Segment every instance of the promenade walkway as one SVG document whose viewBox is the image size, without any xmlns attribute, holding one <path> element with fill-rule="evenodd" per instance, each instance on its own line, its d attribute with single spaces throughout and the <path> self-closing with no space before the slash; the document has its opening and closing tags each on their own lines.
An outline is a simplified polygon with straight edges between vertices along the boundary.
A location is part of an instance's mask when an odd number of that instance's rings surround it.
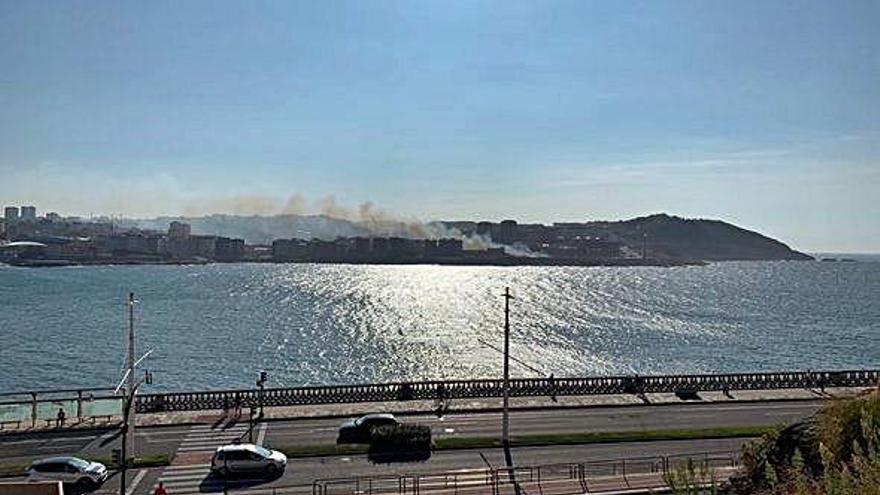
<svg viewBox="0 0 880 495">
<path fill-rule="evenodd" d="M 702 404 L 743 402 L 817 400 L 853 396 L 866 391 L 870 388 L 828 388 L 823 392 L 817 389 L 803 389 L 736 391 L 725 394 L 721 392 L 700 392 L 698 400 L 682 400 L 674 394 L 645 394 L 641 396 L 627 394 L 615 395 L 567 396 L 553 399 L 549 397 L 519 397 L 510 399 L 510 407 L 514 410 L 601 407 L 617 407 L 698 403 Z M 483 412 L 501 410 L 502 399 L 458 399 L 439 404 L 435 401 L 400 401 L 277 407 L 266 408 L 264 414 L 266 420 L 297 418 L 349 417 L 374 412 L 389 412 L 402 415 L 413 414 L 436 413 L 441 405 L 443 413 Z M 206 423 L 216 421 L 225 414 L 222 410 L 210 411 L 185 411 L 165 413 L 139 414 L 137 420 L 139 425 Z M 243 416 L 247 420 L 247 410 Z"/>
<path fill-rule="evenodd" d="M 623 394 L 547 397 L 515 397 L 510 400 L 511 410 L 526 410 L 564 408 L 617 407 L 699 403 L 703 404 L 743 402 L 817 400 L 856 395 L 870 389 L 866 387 L 824 389 L 743 390 L 726 393 L 712 391 L 699 393 L 697 400 L 685 400 L 670 393 L 650 393 L 641 395 Z M 391 412 L 396 414 L 453 413 L 499 411 L 503 403 L 500 398 L 483 398 L 479 399 L 458 399 L 442 402 L 422 400 L 350 403 L 268 407 L 264 408 L 264 416 L 267 421 L 294 418 L 350 417 L 372 412 Z M 210 424 L 220 420 L 234 412 L 219 410 L 201 410 L 138 414 L 136 420 L 138 425 Z M 122 419 L 117 415 L 101 415 L 96 417 L 68 418 L 63 428 L 104 428 L 116 426 Z M 0 435 L 10 432 L 52 430 L 59 429 L 54 419 L 40 419 L 34 427 L 29 420 L 22 418 L 17 421 L 5 421 L 0 428 Z M 249 411 L 243 410 L 240 419 L 247 422 Z"/>
</svg>

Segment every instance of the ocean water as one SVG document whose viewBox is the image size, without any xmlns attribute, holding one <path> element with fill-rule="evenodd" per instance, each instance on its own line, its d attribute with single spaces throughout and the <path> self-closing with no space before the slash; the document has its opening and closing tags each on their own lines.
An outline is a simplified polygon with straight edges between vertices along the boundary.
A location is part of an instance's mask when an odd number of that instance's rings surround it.
<svg viewBox="0 0 880 495">
<path fill-rule="evenodd" d="M 853 263 L 787 262 L 728 262 L 699 267 L 658 268 L 510 267 L 224 264 L 200 266 L 113 266 L 29 269 L 0 266 L 0 388 L 2 392 L 52 388 L 114 385 L 121 377 L 127 329 L 127 292 L 136 292 L 136 324 L 139 351 L 154 350 L 144 365 L 155 373 L 152 390 L 215 389 L 252 386 L 260 370 L 269 371 L 269 386 L 371 382 L 375 381 L 499 377 L 502 355 L 491 347 L 503 344 L 503 287 L 511 287 L 512 355 L 536 370 L 557 376 L 880 367 L 880 261 Z M 534 376 L 537 372 L 515 362 L 511 368 L 515 376 Z"/>
</svg>

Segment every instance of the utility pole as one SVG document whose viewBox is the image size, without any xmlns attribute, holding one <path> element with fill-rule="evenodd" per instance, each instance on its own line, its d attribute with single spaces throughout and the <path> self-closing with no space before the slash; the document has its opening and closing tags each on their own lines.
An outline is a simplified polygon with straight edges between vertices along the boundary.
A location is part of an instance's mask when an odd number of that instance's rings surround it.
<svg viewBox="0 0 880 495">
<path fill-rule="evenodd" d="M 128 438 L 127 445 L 132 457 L 135 456 L 135 424 L 136 419 L 133 414 L 134 413 L 131 402 L 134 402 L 135 380 L 135 345 L 134 322 L 134 306 L 135 302 L 134 293 L 130 291 L 128 300 L 129 312 L 128 354 L 127 359 L 128 376 L 127 379 L 127 394 L 130 398 L 129 403 L 125 405 L 130 409 L 124 412 L 127 418 L 131 414 L 125 434 Z"/>
<path fill-rule="evenodd" d="M 127 477 L 128 461 L 129 457 L 128 453 L 129 445 L 128 432 L 133 429 L 133 421 L 131 421 L 135 408 L 134 406 L 137 388 L 143 383 L 152 384 L 152 373 L 148 371 L 145 373 L 143 381 L 135 383 L 127 390 L 123 398 L 123 418 L 121 442 L 121 449 L 118 459 L 120 470 L 120 495 L 126 495 L 127 491 Z"/>
<path fill-rule="evenodd" d="M 509 317 L 510 307 L 510 301 L 513 297 L 510 293 L 510 288 L 506 286 L 504 295 L 505 301 L 504 346 L 503 377 L 503 406 L 502 429 L 502 442 L 506 447 L 509 443 L 509 358 L 510 354 L 509 349 L 510 325 Z"/>
<path fill-rule="evenodd" d="M 129 420 L 130 406 L 127 392 L 123 402 L 123 432 L 121 445 L 120 466 L 120 495 L 125 495 L 127 488 L 127 481 L 128 449 L 128 433 L 130 429 Z"/>
<path fill-rule="evenodd" d="M 510 336 L 510 301 L 513 297 L 510 293 L 510 288 L 506 287 L 503 296 L 505 300 L 504 348 L 503 377 L 503 404 L 502 427 L 502 444 L 504 452 L 507 469 L 508 478 L 514 489 L 515 495 L 520 495 L 522 492 L 515 475 L 515 468 L 510 450 L 509 435 L 509 405 L 510 383 L 509 370 L 510 350 L 509 346 Z"/>
</svg>

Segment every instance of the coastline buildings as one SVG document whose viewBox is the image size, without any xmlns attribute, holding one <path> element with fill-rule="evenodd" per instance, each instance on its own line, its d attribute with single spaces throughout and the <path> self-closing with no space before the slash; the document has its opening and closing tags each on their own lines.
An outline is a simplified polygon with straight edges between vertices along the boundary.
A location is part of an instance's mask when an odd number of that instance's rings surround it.
<svg viewBox="0 0 880 495">
<path fill-rule="evenodd" d="M 334 241 L 294 239 L 278 239 L 272 243 L 272 260 L 279 262 L 302 262 L 306 261 L 325 262 L 433 262 L 455 261 L 474 254 L 464 250 L 462 240 L 450 238 L 434 239 L 413 239 L 397 237 L 362 237 L 346 238 L 342 237 Z M 494 254 L 503 254 L 496 251 Z"/>
<path fill-rule="evenodd" d="M 193 234 L 190 224 L 171 220 L 166 231 L 118 227 L 109 218 L 88 221 L 73 217 L 64 218 L 53 212 L 39 218 L 34 206 L 7 206 L 0 224 L 0 243 L 15 241 L 27 250 L 1 249 L 0 258 L 23 257 L 86 264 L 117 263 L 191 263 L 248 261 L 271 262 L 412 263 L 477 264 L 584 264 L 610 262 L 625 259 L 622 243 L 611 239 L 594 225 L 574 223 L 536 224 L 519 224 L 513 220 L 498 222 L 437 222 L 430 231 L 444 233 L 434 238 L 416 238 L 393 236 L 338 237 L 332 240 L 313 238 L 277 239 L 269 245 L 247 245 L 245 240 L 217 235 Z"/>
<path fill-rule="evenodd" d="M 551 225 L 537 224 L 519 224 L 513 220 L 505 220 L 498 223 L 488 222 L 440 222 L 445 228 L 459 231 L 465 236 L 476 236 L 492 243 L 513 247 L 531 253 L 557 259 L 580 260 L 616 260 L 624 257 L 624 246 L 622 242 L 612 239 L 610 235 L 595 225 L 583 223 L 555 223 Z"/>
</svg>

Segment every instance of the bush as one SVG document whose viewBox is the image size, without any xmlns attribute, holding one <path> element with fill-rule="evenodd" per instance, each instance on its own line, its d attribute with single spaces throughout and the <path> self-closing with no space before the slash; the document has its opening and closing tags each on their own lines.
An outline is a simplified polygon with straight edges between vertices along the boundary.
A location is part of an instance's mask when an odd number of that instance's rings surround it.
<svg viewBox="0 0 880 495">
<path fill-rule="evenodd" d="M 824 407 L 813 420 L 792 425 L 752 442 L 744 447 L 742 472 L 732 478 L 725 488 L 725 493 L 738 494 L 764 493 L 778 495 L 880 495 L 880 392 L 873 392 L 866 396 L 836 401 Z"/>
<path fill-rule="evenodd" d="M 370 452 L 385 453 L 400 452 L 428 451 L 431 447 L 431 430 L 429 426 L 416 424 L 398 424 L 377 427 L 372 429 L 370 439 Z"/>
</svg>

